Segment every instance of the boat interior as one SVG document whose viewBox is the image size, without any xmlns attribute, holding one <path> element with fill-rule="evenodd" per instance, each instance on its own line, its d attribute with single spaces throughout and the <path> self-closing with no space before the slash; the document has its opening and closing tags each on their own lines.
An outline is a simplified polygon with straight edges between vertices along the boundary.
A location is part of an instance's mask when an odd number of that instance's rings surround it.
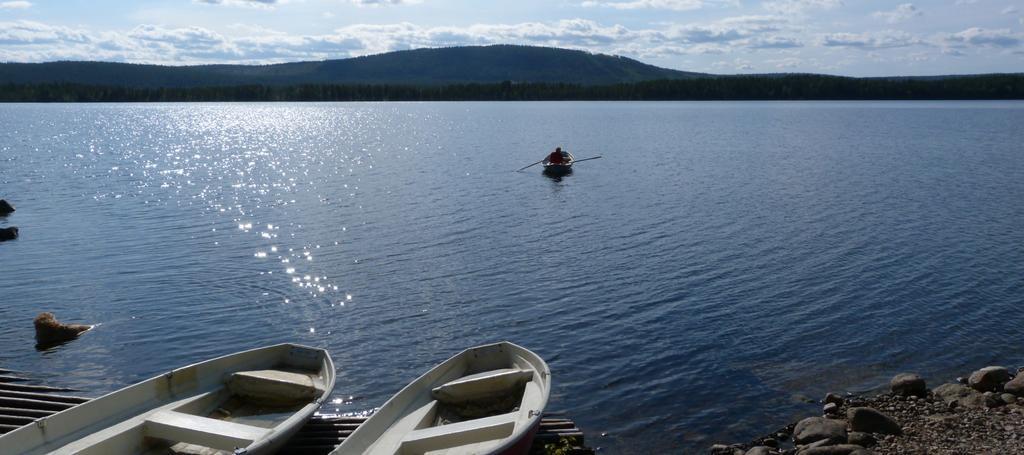
<svg viewBox="0 0 1024 455">
<path fill-rule="evenodd" d="M 302 409 L 326 394 L 328 385 L 321 369 L 301 368 L 289 362 L 266 369 L 220 373 L 221 377 L 212 385 L 196 376 L 202 372 L 186 368 L 177 370 L 157 379 L 156 399 L 166 405 L 146 408 L 142 413 L 95 432 L 56 451 L 85 455 L 121 453 L 128 454 L 232 454 L 236 448 L 245 448 L 268 437 L 275 429 Z M 177 401 L 173 397 L 185 397 Z"/>
<path fill-rule="evenodd" d="M 400 455 L 425 454 L 435 455 L 459 453 L 485 453 L 503 443 L 533 417 L 539 414 L 544 404 L 544 392 L 540 375 L 525 358 L 511 354 L 505 362 L 497 363 L 491 359 L 467 358 L 455 363 L 431 383 L 432 387 L 423 387 L 414 402 L 410 403 L 411 412 L 407 412 L 376 440 L 372 452 Z"/>
</svg>

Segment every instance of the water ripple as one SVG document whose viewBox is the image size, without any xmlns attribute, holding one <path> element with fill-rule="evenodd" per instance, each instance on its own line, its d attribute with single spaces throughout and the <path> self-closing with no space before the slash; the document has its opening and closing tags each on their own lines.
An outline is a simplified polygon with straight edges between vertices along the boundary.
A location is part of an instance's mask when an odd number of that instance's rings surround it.
<svg viewBox="0 0 1024 455">
<path fill-rule="evenodd" d="M 291 341 L 327 347 L 339 367 L 334 413 L 370 410 L 425 369 L 465 346 L 502 339 L 520 342 L 548 359 L 555 374 L 552 408 L 568 411 L 611 454 L 702 450 L 715 440 L 741 440 L 815 410 L 801 400 L 831 391 L 877 388 L 896 372 L 912 370 L 938 380 L 983 364 L 1024 364 L 1021 325 L 1014 322 L 1024 294 L 1024 156 L 1019 153 L 1024 104 L 1018 103 L 473 103 L 7 105 L 0 107 L 0 189 L 19 209 L 0 224 L 22 227 L 22 238 L 0 246 L 3 321 L 0 364 L 99 394 L 186 363 L 268 343 Z M 46 309 L 62 319 L 103 324 L 75 342 L 41 353 L 31 348 L 31 318 Z M 578 164 L 575 174 L 558 180 L 515 170 L 556 145 L 568 146 L 578 157 L 602 154 L 606 158 Z"/>
</svg>

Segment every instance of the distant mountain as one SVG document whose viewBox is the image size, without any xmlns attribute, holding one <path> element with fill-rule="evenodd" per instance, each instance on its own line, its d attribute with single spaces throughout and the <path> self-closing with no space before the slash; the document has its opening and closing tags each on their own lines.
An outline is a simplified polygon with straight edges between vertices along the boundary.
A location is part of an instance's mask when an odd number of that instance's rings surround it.
<svg viewBox="0 0 1024 455">
<path fill-rule="evenodd" d="M 601 85 L 670 79 L 688 79 L 707 75 L 661 68 L 623 57 L 554 48 L 506 45 L 407 50 L 347 59 L 262 65 L 220 65 L 170 66 L 99 62 L 0 63 L 0 83 L 29 84 L 56 83 L 147 88 L 185 88 L 210 86 L 332 84 L 440 85 L 470 83 L 496 83 L 506 81 L 522 83 L 557 82 L 587 85 Z"/>
</svg>

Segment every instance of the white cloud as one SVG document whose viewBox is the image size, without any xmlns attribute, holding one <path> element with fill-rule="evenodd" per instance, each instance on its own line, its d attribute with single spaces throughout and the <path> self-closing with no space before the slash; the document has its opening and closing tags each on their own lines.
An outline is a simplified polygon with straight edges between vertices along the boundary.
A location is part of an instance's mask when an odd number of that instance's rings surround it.
<svg viewBox="0 0 1024 455">
<path fill-rule="evenodd" d="M 750 43 L 749 47 L 757 49 L 782 49 L 803 47 L 804 43 L 800 40 L 795 38 L 779 36 L 770 36 L 770 37 L 754 39 Z"/>
<path fill-rule="evenodd" d="M 83 31 L 59 26 L 53 26 L 31 21 L 17 21 L 15 22 L 0 22 L 0 44 L 7 45 L 20 45 L 24 44 L 33 45 L 69 43 L 85 43 L 91 41 L 87 33 Z"/>
<path fill-rule="evenodd" d="M 904 47 L 926 44 L 924 40 L 904 32 L 896 31 L 882 31 L 880 32 L 846 33 L 834 33 L 826 34 L 821 36 L 820 45 L 827 47 L 840 47 L 862 49 L 882 49 Z"/>
<path fill-rule="evenodd" d="M 778 70 L 786 70 L 795 68 L 806 65 L 802 59 L 794 57 L 786 57 L 788 58 L 776 59 L 771 59 L 764 61 Z"/>
<path fill-rule="evenodd" d="M 0 3 L 0 9 L 26 9 L 31 7 L 33 3 L 26 1 L 4 1 Z"/>
<path fill-rule="evenodd" d="M 904 21 L 914 17 L 922 16 L 922 12 L 911 3 L 905 3 L 897 6 L 894 10 L 888 11 L 880 11 L 873 13 L 874 17 L 885 20 L 887 22 L 892 24 Z"/>
<path fill-rule="evenodd" d="M 736 58 L 731 61 L 719 61 L 712 64 L 713 67 L 722 71 L 729 71 L 733 70 L 740 71 L 752 71 L 755 69 L 748 60 L 740 58 Z"/>
<path fill-rule="evenodd" d="M 1014 47 L 1020 45 L 1024 38 L 1018 33 L 1014 33 L 1008 29 L 1003 29 L 989 30 L 977 27 L 973 27 L 963 31 L 947 36 L 946 39 L 949 43 L 956 45 L 970 45 L 986 47 Z"/>
<path fill-rule="evenodd" d="M 923 62 L 930 52 L 936 61 L 959 56 L 970 58 L 985 53 L 1021 50 L 1024 36 L 1019 30 L 971 28 L 962 31 L 920 35 L 894 30 L 817 34 L 805 31 L 806 20 L 778 15 L 747 15 L 693 23 L 665 23 L 644 27 L 630 27 L 582 19 L 504 24 L 483 23 L 461 26 L 422 26 L 407 22 L 387 24 L 354 24 L 317 34 L 286 33 L 259 26 L 229 23 L 217 30 L 200 27 L 171 27 L 147 24 L 123 31 L 98 31 L 26 21 L 0 22 L 0 61 L 94 60 L 170 64 L 233 63 L 267 63 L 344 58 L 413 48 L 469 45 L 514 44 L 562 47 L 626 56 L 671 67 L 683 55 L 705 60 L 705 66 L 685 68 L 709 72 L 712 55 L 729 56 L 721 59 L 740 71 L 745 64 L 769 72 L 776 68 L 827 69 L 827 65 L 849 65 L 885 59 L 890 62 L 899 60 L 888 49 L 907 48 L 903 53 L 917 52 L 911 60 Z M 736 56 L 753 62 L 736 63 Z"/>
<path fill-rule="evenodd" d="M 265 9 L 272 9 L 274 5 L 278 4 L 285 3 L 285 0 L 192 0 L 196 3 L 215 5 L 236 6 L 249 7 Z"/>
<path fill-rule="evenodd" d="M 1001 10 L 1000 14 L 1006 15 L 1015 14 L 1020 11 L 1017 7 L 1013 6 L 1009 6 Z"/>
<path fill-rule="evenodd" d="M 770 0 L 762 3 L 763 8 L 778 14 L 791 15 L 801 14 L 811 10 L 825 10 L 837 8 L 844 5 L 841 0 Z"/>
<path fill-rule="evenodd" d="M 372 7 L 393 5 L 414 4 L 419 3 L 423 0 L 350 0 L 351 3 L 361 7 L 367 6 Z"/>
<path fill-rule="evenodd" d="M 170 29 L 152 25 L 140 25 L 131 31 L 127 36 L 136 40 L 140 46 L 169 51 L 174 51 L 191 55 L 239 55 L 237 48 L 222 35 L 200 27 L 194 27 Z"/>
<path fill-rule="evenodd" d="M 897 56 L 896 59 L 901 60 L 908 62 L 925 62 L 934 60 L 933 54 L 922 52 L 917 52 L 915 53 L 910 53 L 905 55 Z"/>
<path fill-rule="evenodd" d="M 241 24 L 227 24 L 228 35 L 199 27 L 175 28 L 146 24 L 125 32 L 108 31 L 99 33 L 26 21 L 0 23 L 0 60 L 17 61 L 41 61 L 59 59 L 80 59 L 172 64 L 203 63 L 270 63 L 286 61 L 333 59 L 425 47 L 501 44 L 521 44 L 570 48 L 649 59 L 675 55 L 700 55 L 741 51 L 776 50 L 803 46 L 801 39 L 786 34 L 787 20 L 774 16 L 739 16 L 702 24 L 666 25 L 655 28 L 628 28 L 619 24 L 607 25 L 585 19 L 568 19 L 551 22 L 529 22 L 514 24 L 477 24 L 459 27 L 449 26 L 425 27 L 410 23 L 349 25 L 325 34 L 297 35 Z"/>
<path fill-rule="evenodd" d="M 718 43 L 737 42 L 748 43 L 753 40 L 757 40 L 762 44 L 772 41 L 781 43 L 785 39 L 772 35 L 783 29 L 787 21 L 781 17 L 773 16 L 738 16 L 704 24 L 690 24 L 671 27 L 665 34 L 666 38 L 676 42 L 691 43 Z"/>
<path fill-rule="evenodd" d="M 588 0 L 581 3 L 583 7 L 606 7 L 623 10 L 636 9 L 661 9 L 682 11 L 699 9 L 704 6 L 705 0 Z"/>
</svg>

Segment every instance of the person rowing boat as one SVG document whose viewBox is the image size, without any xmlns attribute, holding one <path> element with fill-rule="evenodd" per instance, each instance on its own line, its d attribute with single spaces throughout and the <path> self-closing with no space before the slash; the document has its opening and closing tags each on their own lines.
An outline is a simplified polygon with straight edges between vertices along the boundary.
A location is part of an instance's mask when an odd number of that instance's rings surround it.
<svg viewBox="0 0 1024 455">
<path fill-rule="evenodd" d="M 561 147 L 556 147 L 555 151 L 550 154 L 547 158 L 547 162 L 553 164 L 565 164 L 568 153 L 562 151 Z"/>
<path fill-rule="evenodd" d="M 550 175 L 554 175 L 559 176 L 568 174 L 572 172 L 572 167 L 574 160 L 573 156 L 568 152 L 562 150 L 561 147 L 557 147 L 554 151 L 543 160 L 544 172 Z"/>
<path fill-rule="evenodd" d="M 524 170 L 538 164 L 542 164 L 546 172 L 571 172 L 572 165 L 578 162 L 591 160 L 601 158 L 601 156 L 597 156 L 576 160 L 570 152 L 563 151 L 561 147 L 556 147 L 555 151 L 546 156 L 541 160 L 518 169 L 517 172 Z"/>
</svg>

